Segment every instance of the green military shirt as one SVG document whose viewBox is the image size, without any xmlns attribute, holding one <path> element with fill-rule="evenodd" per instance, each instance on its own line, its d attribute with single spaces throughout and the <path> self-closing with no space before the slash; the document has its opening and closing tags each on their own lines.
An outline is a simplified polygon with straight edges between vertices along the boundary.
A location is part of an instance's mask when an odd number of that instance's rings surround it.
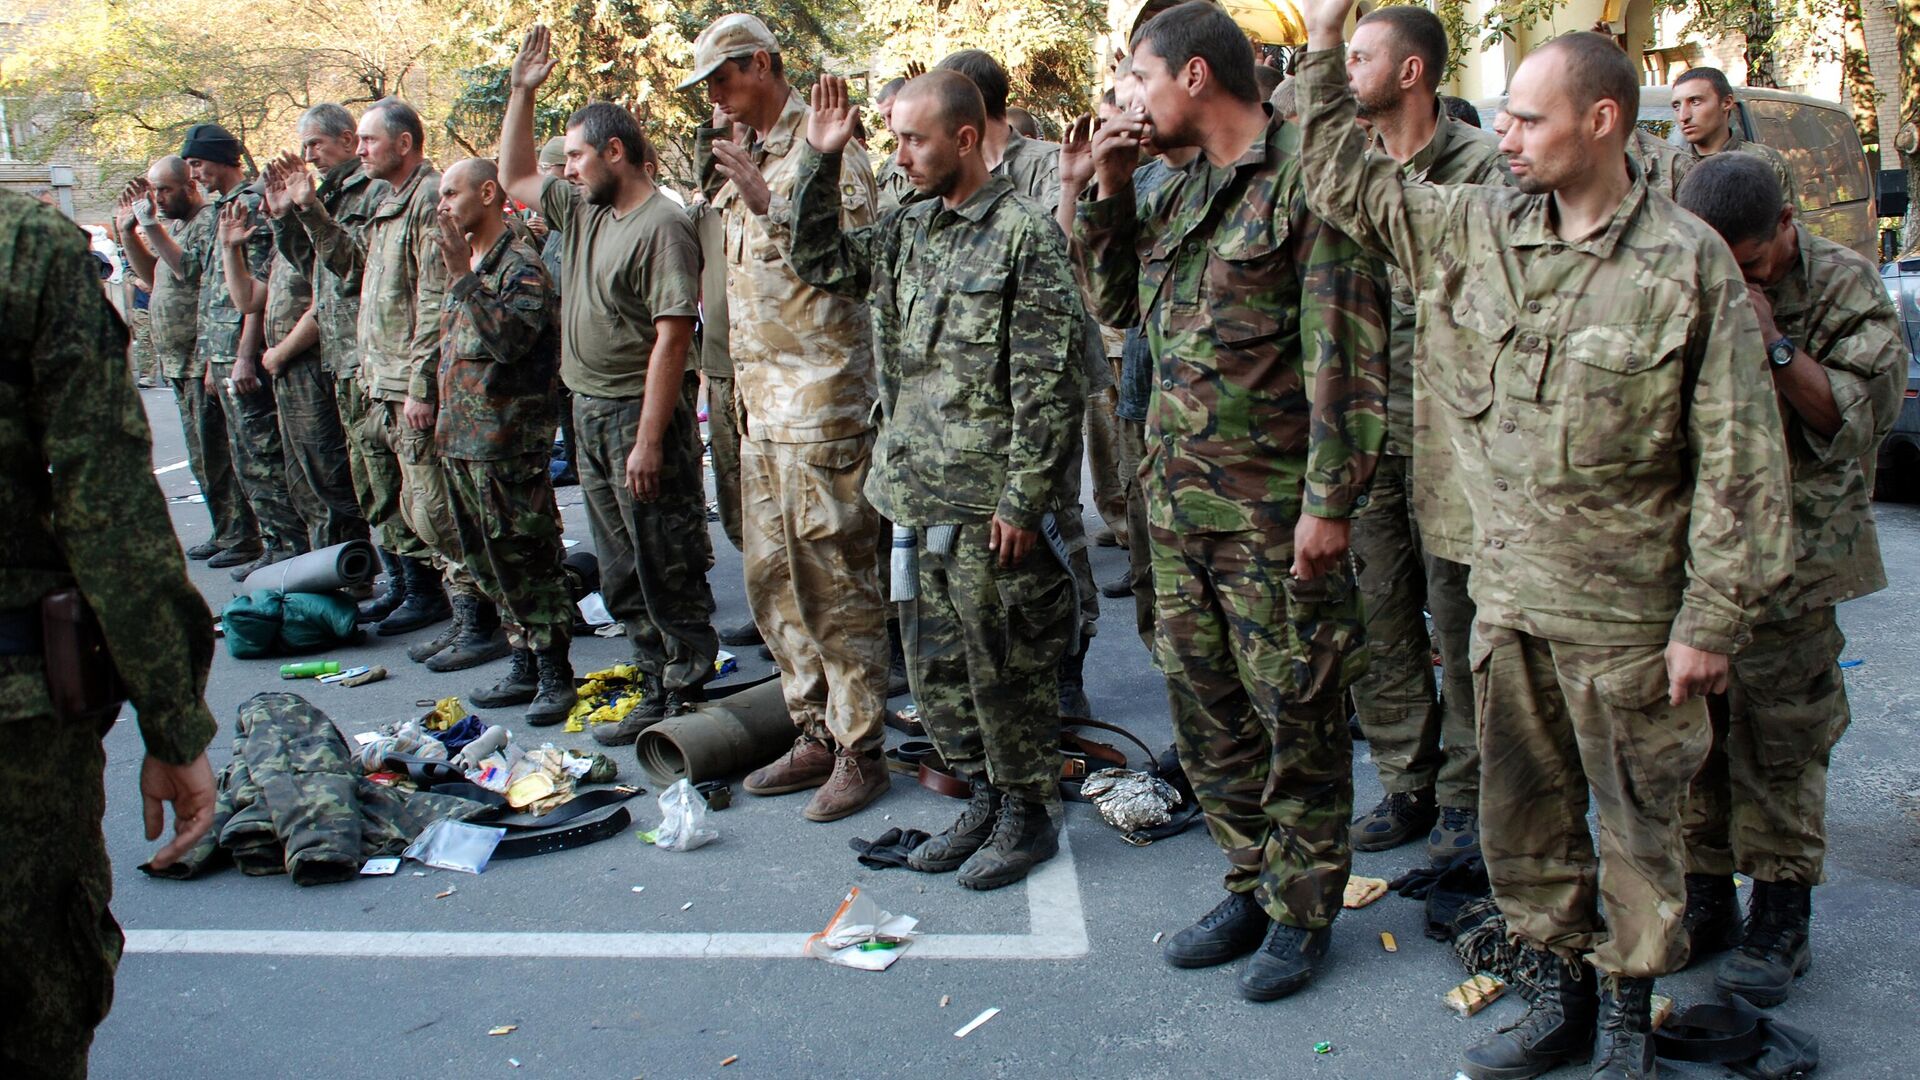
<svg viewBox="0 0 1920 1080">
<path fill-rule="evenodd" d="M 700 370 L 708 376 L 731 379 L 735 376 L 731 348 L 730 314 L 727 294 L 726 223 L 722 214 L 708 201 L 703 200 L 692 208 L 701 255 L 700 298 L 701 333 L 698 362 Z"/>
<path fill-rule="evenodd" d="M 203 698 L 214 642 L 208 605 L 186 578 L 183 556 L 151 467 L 151 434 L 126 360 L 127 332 L 103 294 L 86 236 L 56 211 L 13 192 L 0 192 L 0 474 L 8 479 L 0 485 L 0 609 L 36 619 L 38 602 L 50 592 L 76 585 L 98 618 L 107 647 L 134 707 L 148 754 L 172 764 L 188 764 L 204 750 L 216 730 Z M 40 655 L 0 656 L 0 721 L 46 716 L 52 712 Z"/>
<path fill-rule="evenodd" d="M 930 198 L 897 209 L 869 226 L 841 228 L 841 159 L 803 144 L 792 204 L 768 215 L 776 227 L 791 213 L 790 262 L 804 281 L 842 296 L 866 298 L 871 308 L 879 382 L 880 428 L 864 493 L 884 518 L 908 527 L 979 522 L 996 515 L 1015 528 L 1032 529 L 1077 492 L 1081 419 L 1085 403 L 1085 373 L 1078 359 L 1085 313 L 1058 228 L 1045 208 L 1016 192 L 1004 177 L 994 177 L 957 209 Z"/>
<path fill-rule="evenodd" d="M 1756 374 L 1765 357 L 1744 283 L 1725 244 L 1705 224 L 1649 191 L 1639 173 L 1611 221 L 1595 234 L 1568 242 L 1552 227 L 1553 198 L 1498 187 L 1407 184 L 1386 162 L 1367 162 L 1339 48 L 1307 53 L 1298 68 L 1308 181 L 1314 204 L 1370 247 L 1389 251 L 1412 279 L 1420 307 L 1415 368 L 1449 418 L 1455 465 L 1475 523 L 1472 593 L 1481 620 L 1554 640 L 1593 645 L 1680 643 L 1722 654 L 1736 653 L 1791 566 L 1785 445 L 1771 387 Z"/>
<path fill-rule="evenodd" d="M 1309 209 L 1300 173 L 1298 128 L 1271 115 L 1268 127 L 1237 161 L 1218 168 L 1200 156 L 1138 205 L 1131 189 L 1079 205 L 1074 230 L 1099 320 L 1114 325 L 1144 324 L 1158 371 L 1147 419 L 1148 513 L 1154 526 L 1183 534 L 1247 532 L 1291 527 L 1303 513 L 1343 520 L 1364 504 L 1375 463 L 1385 439 L 1388 297 L 1381 267 L 1352 241 Z"/>
<path fill-rule="evenodd" d="M 1791 464 L 1795 563 L 1792 581 L 1770 598 L 1766 621 L 1788 619 L 1883 589 L 1886 584 L 1871 503 L 1876 453 L 1901 412 L 1909 361 L 1900 320 L 1875 267 L 1850 249 L 1796 225 L 1800 255 L 1782 280 L 1766 289 L 1777 329 L 1824 367 L 1842 425 L 1828 438 L 1809 428 L 1789 406 L 1786 411 L 1787 448 Z"/>
<path fill-rule="evenodd" d="M 182 252 L 182 271 L 176 274 L 164 261 L 156 258 L 155 276 L 149 303 L 151 337 L 165 377 L 172 379 L 197 379 L 204 376 L 205 366 L 196 349 L 199 294 L 203 272 L 202 252 L 212 247 L 217 214 L 211 207 L 202 204 L 191 217 L 182 221 L 169 220 L 166 229 Z"/>
<path fill-rule="evenodd" d="M 358 374 L 361 358 L 358 343 L 361 289 L 366 260 L 365 231 L 374 213 L 392 191 L 390 184 L 367 175 L 357 158 L 331 168 L 322 176 L 317 194 L 321 206 L 309 212 L 297 208 L 275 231 L 275 243 L 288 257 L 305 265 L 310 264 L 320 352 L 328 371 L 341 378 Z M 315 235 L 328 237 L 328 243 L 316 244 Z"/>
<path fill-rule="evenodd" d="M 876 215 L 881 216 L 896 208 L 913 196 L 914 189 L 904 170 L 897 164 L 898 151 L 888 156 L 874 176 L 876 191 Z"/>
<path fill-rule="evenodd" d="M 276 243 L 273 249 L 269 265 L 268 292 L 264 314 L 265 341 L 268 346 L 277 345 L 290 334 L 303 316 L 313 307 L 314 293 L 310 272 L 311 265 L 290 259 Z M 316 351 L 310 348 L 292 360 L 304 360 Z M 275 232 L 281 231 L 281 222 L 275 221 Z"/>
<path fill-rule="evenodd" d="M 508 230 L 497 239 L 475 269 L 452 281 L 443 303 L 438 373 L 440 406 L 436 420 L 436 445 L 442 455 L 455 459 L 486 460 L 520 457 L 550 449 L 555 420 L 552 395 L 557 368 L 557 299 L 538 253 Z"/>
<path fill-rule="evenodd" d="M 1788 162 L 1783 154 L 1773 147 L 1743 139 L 1737 131 L 1729 129 L 1727 140 L 1719 152 L 1741 152 L 1751 154 L 1768 162 L 1775 172 L 1782 189 L 1785 204 L 1799 209 L 1798 186 Z M 1704 157 L 1697 147 L 1689 145 L 1687 152 L 1695 164 Z"/>
<path fill-rule="evenodd" d="M 995 175 L 1006 176 L 1016 190 L 1050 210 L 1058 205 L 1060 189 L 1060 144 L 1043 140 L 1030 139 L 1009 127 L 1009 138 L 1001 161 L 992 171 Z"/>
<path fill-rule="evenodd" d="M 1648 188 L 1676 200 L 1679 188 L 1696 160 L 1696 156 L 1636 125 L 1628 150 L 1629 157 L 1637 164 L 1645 177 Z"/>
<path fill-rule="evenodd" d="M 238 200 L 247 208 L 255 232 L 245 245 L 246 265 L 254 278 L 266 279 L 271 251 L 271 238 L 259 196 L 247 187 L 237 187 L 214 198 L 200 216 L 210 217 L 209 227 L 200 235 L 202 242 L 189 257 L 183 247 L 183 257 L 197 260 L 200 281 L 196 322 L 196 367 L 203 373 L 207 364 L 232 364 L 237 361 L 244 316 L 233 303 L 224 273 L 223 254 L 218 238 L 218 217 L 228 205 Z"/>
</svg>

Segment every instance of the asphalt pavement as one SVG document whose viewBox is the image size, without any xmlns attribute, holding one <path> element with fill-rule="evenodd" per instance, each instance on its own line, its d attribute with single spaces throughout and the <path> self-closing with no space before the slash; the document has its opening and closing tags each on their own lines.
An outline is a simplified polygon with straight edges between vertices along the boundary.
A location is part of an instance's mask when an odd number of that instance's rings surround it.
<svg viewBox="0 0 1920 1080">
<path fill-rule="evenodd" d="M 115 865 L 114 910 L 130 936 L 112 1014 L 99 1031 L 92 1058 L 95 1077 L 329 1077 L 1197 1077 L 1452 1078 L 1461 1048 L 1523 1009 L 1514 997 L 1461 1021 L 1439 999 L 1466 975 L 1446 948 L 1422 936 L 1422 905 L 1393 896 L 1339 919 L 1330 964 L 1309 990 L 1277 1004 L 1251 1005 L 1235 994 L 1236 967 L 1178 972 L 1160 962 L 1156 934 L 1175 932 L 1217 902 L 1224 862 L 1202 829 L 1144 848 L 1129 847 L 1084 804 L 1067 807 L 1069 849 L 1031 882 L 984 895 L 961 890 L 950 877 L 860 868 L 846 842 L 896 826 L 941 829 L 960 805 L 904 783 L 862 814 L 824 826 L 800 818 L 804 795 L 737 801 L 711 818 L 721 841 L 690 854 L 658 851 L 628 833 L 589 847 L 493 866 L 479 876 L 405 866 L 398 875 L 309 888 L 227 869 L 192 882 L 148 880 L 137 793 L 138 731 L 125 720 L 108 737 L 108 841 Z M 1814 967 L 1777 1014 L 1820 1035 L 1824 1077 L 1912 1077 L 1920 1049 L 1915 1017 L 1920 930 L 1920 664 L 1912 614 L 1920 597 L 1920 506 L 1877 505 L 1890 589 L 1842 608 L 1853 720 L 1831 766 L 1829 882 L 1815 892 Z M 503 665 L 438 676 L 404 658 L 409 638 L 369 640 L 328 657 L 388 667 L 388 681 L 354 689 L 280 681 L 275 662 L 216 658 L 206 696 L 224 731 L 212 748 L 216 771 L 224 761 L 237 706 L 256 692 L 298 687 L 350 734 L 421 712 L 414 703 L 492 683 Z M 1131 625 L 1131 600 L 1107 600 L 1086 671 L 1097 716 L 1126 725 L 1158 748 L 1171 740 L 1163 687 Z M 800 947 L 855 884 L 889 911 L 918 916 L 924 936 L 888 971 L 869 974 L 802 957 Z M 190 477 L 169 392 L 143 393 L 155 432 L 155 467 L 182 542 L 198 543 L 211 529 Z M 723 627 L 748 619 L 738 557 L 715 525 L 712 582 Z M 1355 858 L 1355 873 L 1388 878 L 1424 859 L 1423 844 Z M 524 742 L 591 747 L 589 736 L 526 728 L 513 710 L 491 715 Z M 591 638 L 575 643 L 575 668 L 585 673 L 623 658 L 624 641 Z M 1659 990 L 1685 1004 L 1712 997 L 1708 968 L 1662 979 Z M 190 562 L 190 574 L 216 610 L 238 591 L 226 573 Z M 1356 803 L 1369 807 L 1381 794 L 1363 743 L 1355 746 Z M 578 487 L 560 489 L 570 538 L 591 549 Z M 1122 574 L 1125 551 L 1094 549 L 1099 581 Z M 659 823 L 652 784 L 633 804 L 637 830 Z M 1724 1077 L 1724 1069 L 1662 1063 L 1663 1076 Z M 741 679 L 767 673 L 769 665 L 743 649 Z M 645 783 L 630 752 L 620 751 L 621 779 Z M 1001 1011 L 962 1039 L 954 1033 L 990 1007 Z M 1382 930 L 1398 938 L 1398 953 L 1382 950 Z"/>
</svg>

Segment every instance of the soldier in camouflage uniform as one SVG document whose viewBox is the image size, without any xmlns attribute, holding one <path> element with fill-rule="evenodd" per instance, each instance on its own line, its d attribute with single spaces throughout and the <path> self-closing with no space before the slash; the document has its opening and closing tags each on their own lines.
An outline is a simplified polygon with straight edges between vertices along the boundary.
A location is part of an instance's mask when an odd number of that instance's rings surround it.
<svg viewBox="0 0 1920 1080">
<path fill-rule="evenodd" d="M 1047 208 L 1015 192 L 1009 179 L 989 175 L 982 153 L 985 109 L 975 85 L 956 73 L 937 70 L 908 82 L 894 103 L 893 125 L 920 198 L 866 227 L 842 228 L 842 150 L 852 138 L 855 117 L 841 79 L 825 75 L 816 88 L 791 204 L 773 207 L 767 221 L 791 229 L 790 262 L 804 282 L 870 304 L 879 377 L 880 430 L 864 492 L 884 518 L 916 535 L 917 593 L 901 614 L 912 688 L 922 720 L 948 766 L 972 785 L 970 804 L 954 824 L 912 852 L 909 865 L 926 872 L 958 871 L 962 886 L 990 890 L 1020 880 L 1058 849 L 1048 810 L 1059 775 L 1056 667 L 1075 642 L 1076 596 L 1055 522 L 1071 503 L 1086 382 L 1080 358 L 1084 312 L 1058 229 Z"/>
<path fill-rule="evenodd" d="M 1180 967 L 1210 967 L 1254 951 L 1238 982 L 1250 1000 L 1275 1000 L 1306 986 L 1323 960 L 1350 868 L 1351 746 L 1344 720 L 1345 692 L 1364 662 L 1361 603 L 1347 549 L 1349 520 L 1361 506 L 1384 438 L 1387 297 L 1379 265 L 1307 209 L 1298 158 L 1299 133 L 1262 103 L 1244 36 L 1221 9 L 1198 0 L 1163 12 L 1136 35 L 1131 72 L 1139 79 L 1130 112 L 1095 132 L 1090 150 L 1099 198 L 1081 203 L 1073 237 L 1101 320 L 1111 324 L 1145 324 L 1159 371 L 1147 425 L 1147 495 L 1157 609 L 1156 655 L 1168 682 L 1178 755 L 1229 865 L 1224 901 L 1165 946 L 1166 961 Z M 1202 155 L 1138 206 L 1131 186 L 1142 143 L 1149 135 L 1157 147 L 1200 147 Z M 1174 70 L 1206 69 L 1204 90 L 1192 97 L 1175 85 Z"/>
<path fill-rule="evenodd" d="M 574 612 L 562 569 L 564 551 L 549 464 L 554 423 L 552 389 L 558 366 L 557 303 L 537 251 L 509 233 L 501 216 L 504 194 L 492 161 L 470 158 L 451 167 L 441 178 L 438 241 L 450 284 L 442 310 L 436 443 L 448 479 L 463 562 L 481 589 L 505 614 L 505 630 L 513 652 L 510 670 L 500 684 L 485 692 L 489 706 L 531 703 L 525 719 L 535 727 L 565 721 L 576 699 L 568 648 Z"/>
<path fill-rule="evenodd" d="M 1839 658 L 1845 641 L 1834 616 L 1837 603 L 1876 592 L 1887 585 L 1870 504 L 1877 450 L 1900 413 L 1908 361 L 1900 320 L 1875 267 L 1841 244 L 1813 235 L 1795 220 L 1770 169 L 1743 156 L 1715 156 L 1695 167 L 1680 203 L 1725 237 L 1749 285 L 1786 423 L 1792 485 L 1795 564 L 1791 583 L 1771 598 L 1750 643 L 1733 661 L 1724 714 L 1716 716 L 1714 747 L 1692 786 L 1686 823 L 1688 924 L 1694 960 L 1735 943 L 1738 910 L 1732 878 L 1735 869 L 1754 880 L 1752 904 L 1737 952 L 1720 963 L 1714 982 L 1720 989 L 1766 1007 L 1781 1003 L 1808 962 L 1811 888 L 1822 881 L 1826 841 L 1824 813 L 1829 752 L 1851 720 Z"/>
<path fill-rule="evenodd" d="M 912 185 L 898 164 L 898 153 L 890 154 L 874 174 L 876 194 L 875 216 L 882 216 L 897 207 L 912 194 Z M 891 115 L 893 103 L 907 79 L 897 77 L 882 85 L 873 98 L 873 106 L 880 116 L 882 125 L 891 128 Z"/>
<path fill-rule="evenodd" d="M 1682 817 L 1687 788 L 1711 742 L 1703 697 L 1725 685 L 1730 656 L 1751 644 L 1768 595 L 1786 578 L 1790 561 L 1786 448 L 1770 390 L 1753 375 L 1762 345 L 1737 266 L 1706 225 L 1649 191 L 1625 157 L 1639 98 L 1638 72 L 1608 36 L 1567 33 L 1530 53 L 1514 76 L 1508 110 L 1516 120 L 1502 144 L 1519 189 L 1409 184 L 1387 162 L 1368 159 L 1342 69 L 1341 35 L 1351 0 L 1313 0 L 1299 82 L 1310 200 L 1367 246 L 1391 252 L 1421 298 L 1414 368 L 1449 417 L 1454 469 L 1475 521 L 1473 668 L 1482 752 L 1482 845 L 1496 901 L 1518 941 L 1549 952 L 1539 996 L 1522 1019 L 1468 1049 L 1461 1070 L 1474 1080 L 1538 1075 L 1565 1061 L 1597 1061 L 1595 1076 L 1612 1080 L 1653 1076 L 1652 981 L 1685 963 Z M 1590 804 L 1599 812 L 1598 859 L 1586 820 Z"/>
<path fill-rule="evenodd" d="M 1682 182 L 1697 159 L 1694 155 L 1636 125 L 1628 150 L 1629 156 L 1644 175 L 1649 189 L 1676 200 Z"/>
<path fill-rule="evenodd" d="M 1443 461 L 1414 460 L 1415 428 L 1443 424 L 1446 418 L 1413 375 L 1418 305 L 1407 274 L 1390 266 L 1392 296 L 1386 440 L 1365 507 L 1355 515 L 1351 539 L 1366 613 L 1369 668 L 1352 689 L 1357 712 L 1386 797 L 1354 822 L 1350 836 L 1355 851 L 1389 850 L 1427 831 L 1429 860 L 1438 865 L 1478 849 L 1479 769 L 1468 644 L 1474 611 L 1467 587 L 1472 525 Z M 1378 9 L 1359 20 L 1347 62 L 1347 78 L 1375 135 L 1370 155 L 1387 155 L 1408 181 L 1441 184 L 1505 184 L 1510 178 L 1493 136 L 1442 113 L 1436 92 L 1449 47 L 1443 25 L 1429 10 L 1411 5 Z M 1436 698 L 1432 656 L 1439 649 L 1445 692 Z"/>
<path fill-rule="evenodd" d="M 1722 152 L 1742 152 L 1763 158 L 1774 171 L 1788 205 L 1798 207 L 1797 184 L 1785 157 L 1775 148 L 1746 140 L 1738 132 L 1733 119 L 1737 103 L 1732 89 L 1724 73 L 1715 67 L 1696 67 L 1683 72 L 1672 84 L 1672 104 L 1682 135 L 1688 143 L 1688 154 L 1695 163 L 1708 156 Z M 1672 190 L 1679 190 L 1676 180 Z"/>
<path fill-rule="evenodd" d="M 752 136 L 740 144 L 713 127 L 698 132 L 696 158 L 711 155 L 725 180 L 712 195 L 713 212 L 723 221 L 725 282 L 738 409 L 745 435 L 740 449 L 745 583 L 756 622 L 779 667 L 786 704 L 799 733 L 789 754 L 746 777 L 745 789 L 760 796 L 817 788 L 802 811 L 810 821 L 834 821 L 856 813 L 888 790 L 891 779 L 882 755 L 889 650 L 879 572 L 881 520 L 861 491 L 871 461 L 876 390 L 868 311 L 862 301 L 812 287 L 798 277 L 766 220 L 774 202 L 791 205 L 810 111 L 776 64 L 780 46 L 764 23 L 750 15 L 729 15 L 711 25 L 696 43 L 694 76 L 683 85 L 704 83 L 722 118 L 738 121 Z M 868 158 L 856 142 L 842 154 L 839 179 L 842 228 L 857 229 L 872 223 L 875 196 Z"/>
<path fill-rule="evenodd" d="M 149 840 L 159 837 L 161 801 L 174 805 L 175 836 L 152 860 L 163 867 L 190 850 L 211 825 L 214 790 L 205 748 L 216 730 L 203 698 L 214 644 L 208 606 L 189 582 L 163 499 L 152 474 L 150 432 L 126 362 L 126 332 L 102 294 L 86 236 L 53 209 L 13 192 L 0 192 L 0 475 L 0 614 L 0 730 L 15 749 L 0 767 L 0 959 L 9 973 L 0 995 L 0 1070 L 13 1077 L 84 1078 L 93 1030 L 108 1012 L 123 937 L 108 907 L 112 881 L 101 821 L 105 808 L 103 732 L 93 721 L 54 713 L 41 637 L 41 600 L 55 590 L 76 587 L 99 621 L 101 636 L 134 708 L 146 752 L 139 780 L 149 816 Z"/>
<path fill-rule="evenodd" d="M 214 532 L 208 541 L 188 549 L 187 555 L 217 568 L 248 564 L 260 554 L 258 527 L 232 466 L 224 413 L 207 390 L 204 367 L 196 350 L 198 295 L 204 266 L 196 254 L 210 244 L 217 214 L 209 209 L 185 162 L 175 155 L 155 160 L 145 179 L 131 182 L 121 200 L 120 225 L 125 250 L 136 274 L 154 283 L 150 304 L 153 338 L 162 373 L 173 389 L 191 470 L 212 518 Z M 171 226 L 161 224 L 159 216 L 173 221 Z"/>
<path fill-rule="evenodd" d="M 308 546 L 304 524 L 289 494 L 271 376 L 259 366 L 264 345 L 261 307 L 252 298 L 252 281 L 264 280 L 272 248 L 259 194 L 243 183 L 241 144 L 220 125 L 200 124 L 189 129 L 180 156 L 187 162 L 200 186 L 213 195 L 208 211 L 215 216 L 215 226 L 196 256 L 202 267 L 196 319 L 196 361 L 205 365 L 206 391 L 218 398 L 226 420 L 233 467 L 259 527 L 263 550 L 255 562 L 233 568 L 234 580 L 244 580 L 251 570 L 305 551 Z M 229 228 L 220 218 L 230 216 L 240 223 Z M 238 257 L 230 267 L 229 250 Z"/>
</svg>

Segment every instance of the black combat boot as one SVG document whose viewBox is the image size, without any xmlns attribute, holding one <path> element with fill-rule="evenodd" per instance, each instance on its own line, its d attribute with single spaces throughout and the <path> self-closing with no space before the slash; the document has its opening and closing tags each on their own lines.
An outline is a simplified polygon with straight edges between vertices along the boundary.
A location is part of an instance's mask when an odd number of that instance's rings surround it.
<svg viewBox="0 0 1920 1080">
<path fill-rule="evenodd" d="M 475 615 L 477 597 L 466 593 L 454 593 L 449 600 L 452 617 L 439 633 L 429 639 L 413 643 L 407 650 L 408 659 L 416 663 L 426 663 L 448 648 L 463 634 Z"/>
<path fill-rule="evenodd" d="M 1084 672 L 1085 650 L 1089 640 L 1082 636 L 1077 651 L 1062 656 L 1057 666 L 1059 709 L 1060 717 L 1070 719 L 1092 719 L 1091 705 L 1084 688 Z"/>
<path fill-rule="evenodd" d="M 1538 996 L 1522 1016 L 1466 1050 L 1460 1071 L 1471 1080 L 1524 1080 L 1541 1075 L 1565 1063 L 1590 1061 L 1592 1054 L 1599 1004 L 1595 974 L 1583 960 L 1571 962 L 1552 954 L 1543 959 Z"/>
<path fill-rule="evenodd" d="M 446 649 L 426 661 L 429 671 L 444 672 L 462 670 L 494 661 L 507 655 L 511 650 L 502 628 L 497 607 L 483 596 L 469 593 L 454 597 L 456 606 L 463 598 L 471 610 L 460 632 Z"/>
<path fill-rule="evenodd" d="M 392 636 L 412 631 L 450 618 L 452 613 L 441 578 L 428 561 L 420 559 L 404 559 L 403 575 L 405 580 L 406 596 L 400 605 L 376 626 L 376 633 L 381 636 Z"/>
<path fill-rule="evenodd" d="M 1034 867 L 1058 853 L 1058 834 L 1045 803 L 1005 795 L 1002 799 L 994 829 L 987 842 L 962 864 L 956 877 L 957 882 L 965 888 L 982 891 L 1000 888 L 1025 879 Z"/>
<path fill-rule="evenodd" d="M 1597 1063 L 1591 1080 L 1650 1080 L 1656 1073 L 1650 997 L 1654 979 L 1620 977 L 1605 980 L 1599 1009 Z"/>
<path fill-rule="evenodd" d="M 296 554 L 294 551 L 269 545 L 263 548 L 258 557 L 252 561 L 233 568 L 229 573 L 233 581 L 243 582 L 255 571 L 291 558 Z"/>
<path fill-rule="evenodd" d="M 1180 968 L 1205 968 L 1228 962 L 1258 948 L 1272 921 L 1250 893 L 1228 892 L 1227 897 L 1192 925 L 1176 933 L 1163 947 L 1163 956 L 1170 965 Z"/>
<path fill-rule="evenodd" d="M 526 723 L 536 727 L 551 726 L 567 719 L 578 699 L 567 645 L 561 644 L 537 652 L 537 691 L 525 715 Z"/>
<path fill-rule="evenodd" d="M 188 560 L 199 561 L 204 561 L 209 559 L 220 552 L 220 547 L 209 539 L 186 549 L 185 556 Z"/>
<path fill-rule="evenodd" d="M 385 590 L 358 607 L 356 621 L 361 624 L 376 623 L 384 619 L 403 602 L 406 594 L 404 580 L 404 563 L 399 557 L 383 548 L 375 548 L 385 575 Z"/>
<path fill-rule="evenodd" d="M 1689 945 L 1688 965 L 1692 966 L 1715 954 L 1733 947 L 1738 943 L 1740 914 L 1735 886 L 1730 875 L 1689 873 L 1685 875 L 1686 899 L 1683 926 Z"/>
<path fill-rule="evenodd" d="M 719 630 L 717 636 L 720 643 L 730 647 L 744 647 L 761 645 L 765 642 L 755 620 L 750 619 L 738 626 Z"/>
<path fill-rule="evenodd" d="M 590 732 L 595 742 L 605 746 L 634 746 L 639 734 L 667 716 L 667 697 L 659 681 L 651 675 L 643 675 L 641 683 L 641 702 L 624 717 L 613 723 L 599 723 L 590 726 Z"/>
<path fill-rule="evenodd" d="M 535 656 L 531 649 L 513 649 L 510 658 L 510 667 L 500 681 L 492 686 L 471 692 L 468 697 L 469 704 L 476 709 L 491 709 L 526 704 L 534 700 L 538 691 Z"/>
<path fill-rule="evenodd" d="M 1770 1008 L 1785 1002 L 1795 978 L 1810 968 L 1810 886 L 1789 882 L 1771 882 L 1756 880 L 1741 941 L 1736 950 L 1722 961 L 1715 975 L 1715 987 L 1728 994 L 1738 994 L 1760 1008 Z"/>
<path fill-rule="evenodd" d="M 954 823 L 922 844 L 909 854 L 908 865 L 913 869 L 924 872 L 940 873 L 956 870 L 981 848 L 993 833 L 997 816 L 1003 799 L 984 779 L 972 779 L 970 800 Z"/>
<path fill-rule="evenodd" d="M 1250 1001 L 1273 1001 L 1287 996 L 1305 987 L 1312 979 L 1319 964 L 1324 960 L 1331 938 L 1331 927 L 1310 930 L 1274 921 L 1270 926 L 1264 942 L 1254 954 L 1238 980 L 1240 994 Z"/>
</svg>

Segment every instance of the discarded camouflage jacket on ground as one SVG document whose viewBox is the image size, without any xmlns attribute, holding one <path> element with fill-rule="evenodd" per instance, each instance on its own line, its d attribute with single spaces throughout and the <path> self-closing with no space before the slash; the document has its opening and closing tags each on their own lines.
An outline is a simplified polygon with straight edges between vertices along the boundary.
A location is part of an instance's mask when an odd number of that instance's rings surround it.
<svg viewBox="0 0 1920 1080">
<path fill-rule="evenodd" d="M 482 803 L 452 796 L 404 792 L 372 782 L 354 770 L 348 743 L 326 715 L 295 693 L 261 693 L 241 705 L 231 760 L 220 773 L 213 828 L 185 858 L 163 870 L 140 867 L 151 876 L 184 880 L 215 867 L 225 855 L 249 875 L 289 874 L 296 884 L 310 885 L 351 879 L 368 857 L 399 854 L 431 822 L 445 818 L 464 819 L 485 809 Z"/>
</svg>

